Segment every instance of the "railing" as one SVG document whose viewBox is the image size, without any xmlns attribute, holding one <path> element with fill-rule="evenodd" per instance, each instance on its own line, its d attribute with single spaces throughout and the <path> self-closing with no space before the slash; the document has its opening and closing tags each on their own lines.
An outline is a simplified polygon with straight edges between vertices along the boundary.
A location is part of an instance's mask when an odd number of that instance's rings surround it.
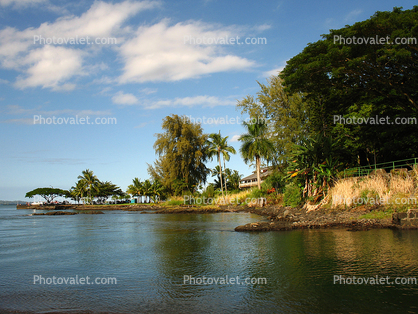
<svg viewBox="0 0 418 314">
<path fill-rule="evenodd" d="M 243 183 L 239 183 L 239 188 L 243 188 L 256 186 L 258 185 L 257 181 L 253 181 L 251 182 Z M 263 183 L 264 181 L 262 180 L 259 182 Z"/>
<path fill-rule="evenodd" d="M 347 177 L 366 176 L 372 172 L 380 169 L 384 169 L 385 171 L 389 172 L 394 169 L 404 168 L 408 168 L 413 169 L 411 168 L 418 164 L 418 158 L 410 158 L 412 159 L 407 159 L 388 162 L 375 164 L 366 166 L 358 167 L 347 169 L 343 171 L 343 178 Z"/>
</svg>

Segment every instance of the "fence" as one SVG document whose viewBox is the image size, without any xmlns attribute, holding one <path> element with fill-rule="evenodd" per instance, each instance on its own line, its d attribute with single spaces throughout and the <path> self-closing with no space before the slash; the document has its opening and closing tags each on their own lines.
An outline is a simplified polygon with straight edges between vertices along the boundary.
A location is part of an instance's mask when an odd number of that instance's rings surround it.
<svg viewBox="0 0 418 314">
<path fill-rule="evenodd" d="M 410 158 L 412 159 L 407 159 L 375 164 L 366 166 L 358 167 L 347 169 L 343 171 L 343 178 L 347 177 L 366 176 L 372 172 L 380 169 L 384 169 L 387 173 L 394 169 L 404 168 L 411 169 L 418 164 L 418 158 Z"/>
</svg>

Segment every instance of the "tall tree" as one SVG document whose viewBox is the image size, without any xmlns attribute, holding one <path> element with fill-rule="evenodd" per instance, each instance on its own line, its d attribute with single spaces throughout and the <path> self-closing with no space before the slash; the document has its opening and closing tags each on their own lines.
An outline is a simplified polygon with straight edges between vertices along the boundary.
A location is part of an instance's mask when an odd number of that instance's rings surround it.
<svg viewBox="0 0 418 314">
<path fill-rule="evenodd" d="M 80 198 L 84 203 L 84 196 L 87 192 L 87 190 L 85 184 L 80 179 L 76 184 L 76 185 L 71 187 L 70 192 L 72 198 L 79 203 Z"/>
<path fill-rule="evenodd" d="M 228 146 L 227 142 L 228 136 L 222 137 L 219 130 L 219 133 L 213 133 L 209 135 L 209 139 L 207 140 L 208 152 L 208 156 L 211 160 L 215 154 L 219 163 L 219 167 L 221 190 L 223 197 L 223 183 L 222 172 L 221 155 L 225 159 L 229 160 L 230 158 L 229 152 L 230 153 L 236 154 L 235 150 L 232 146 Z M 226 185 L 225 188 L 226 190 Z"/>
<path fill-rule="evenodd" d="M 243 125 L 247 128 L 247 133 L 241 136 L 238 140 L 242 142 L 242 145 L 240 151 L 245 163 L 255 160 L 256 166 L 258 188 L 261 189 L 260 168 L 261 159 L 264 159 L 268 161 L 271 160 L 274 153 L 274 146 L 272 142 L 268 137 L 267 131 L 268 129 L 266 121 L 257 117 L 254 123 L 243 122 Z"/>
<path fill-rule="evenodd" d="M 252 117 L 258 116 L 264 118 L 267 122 L 269 135 L 275 147 L 274 163 L 283 163 L 287 162 L 293 144 L 297 144 L 307 137 L 310 131 L 309 124 L 309 114 L 307 105 L 301 93 L 290 94 L 284 90 L 283 80 L 277 76 L 273 76 L 267 79 L 267 85 L 257 82 L 261 90 L 258 92 L 256 97 L 249 95 L 237 103 L 237 109 L 240 109 L 242 114 L 247 114 Z"/>
<path fill-rule="evenodd" d="M 157 139 L 154 145 L 155 150 L 159 157 L 153 166 L 148 164 L 148 171 L 153 180 L 158 180 L 166 188 L 169 193 L 175 193 L 175 184 L 181 181 L 184 185 L 183 192 L 187 190 L 192 191 L 201 183 L 205 183 L 209 169 L 205 166 L 208 156 L 207 157 L 206 141 L 207 137 L 199 124 L 192 123 L 187 116 L 179 116 L 174 114 L 165 118 L 164 117 L 162 126 L 164 133 L 157 134 Z"/>
<path fill-rule="evenodd" d="M 140 203 L 139 200 L 140 196 L 141 198 L 143 194 L 144 196 L 143 189 L 144 191 L 143 184 L 140 179 L 137 178 L 137 177 L 132 180 L 133 182 L 132 184 L 128 186 L 127 191 L 127 193 L 132 195 L 133 197 L 136 196 L 138 200 L 138 203 Z"/>
<path fill-rule="evenodd" d="M 98 178 L 94 174 L 92 170 L 87 169 L 83 171 L 82 170 L 82 175 L 79 175 L 78 178 L 82 183 L 85 187 L 88 193 L 89 199 L 90 200 L 88 200 L 91 205 L 92 201 L 92 194 L 96 191 L 98 190 L 98 186 L 100 182 Z"/>
<path fill-rule="evenodd" d="M 329 34 L 323 35 L 323 39 L 309 45 L 300 53 L 288 61 L 286 66 L 280 75 L 290 93 L 302 93 L 309 105 L 311 133 L 322 132 L 324 136 L 333 136 L 343 141 L 346 148 L 346 161 L 358 161 L 362 164 L 366 164 L 375 159 L 379 162 L 415 157 L 418 143 L 418 130 L 415 124 L 395 124 L 395 118 L 418 118 L 418 51 L 416 41 L 418 37 L 418 5 L 411 10 L 404 10 L 395 7 L 392 12 L 376 12 L 370 19 L 336 30 L 331 30 Z M 351 117 L 368 119 L 377 117 L 390 118 L 390 123 L 364 123 L 360 125 L 341 125 L 335 117 Z"/>
</svg>

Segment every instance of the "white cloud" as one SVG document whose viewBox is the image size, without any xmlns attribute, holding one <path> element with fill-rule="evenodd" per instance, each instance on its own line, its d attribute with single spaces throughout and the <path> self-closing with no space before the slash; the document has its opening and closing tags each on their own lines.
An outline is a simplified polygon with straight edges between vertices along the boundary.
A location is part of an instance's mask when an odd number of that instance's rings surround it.
<svg viewBox="0 0 418 314">
<path fill-rule="evenodd" d="M 33 125 L 34 123 L 32 118 L 23 118 L 21 119 L 14 119 L 0 120 L 0 123 L 17 124 L 22 125 Z"/>
<path fill-rule="evenodd" d="M 233 135 L 230 139 L 229 141 L 232 142 L 238 142 L 240 137 L 242 136 L 240 135 Z"/>
<path fill-rule="evenodd" d="M 204 95 L 205 96 L 199 96 L 179 98 L 172 99 L 166 100 L 160 100 L 152 102 L 145 102 L 141 104 L 147 109 L 156 109 L 164 107 L 180 107 L 184 106 L 189 107 L 201 106 L 204 107 L 227 106 L 232 106 L 236 104 L 236 100 L 226 99 L 221 99 L 217 97 Z"/>
<path fill-rule="evenodd" d="M 267 78 L 271 77 L 272 76 L 277 76 L 284 68 L 284 66 L 280 66 L 282 67 L 275 68 L 271 70 L 263 72 L 263 76 Z"/>
<path fill-rule="evenodd" d="M 362 10 L 358 9 L 356 10 L 351 11 L 346 15 L 345 20 L 347 22 L 351 22 L 359 15 L 363 12 Z"/>
<path fill-rule="evenodd" d="M 13 115 L 30 115 L 59 116 L 59 115 L 64 116 L 77 115 L 81 117 L 88 116 L 97 116 L 112 115 L 111 111 L 107 110 L 103 111 L 98 110 L 98 111 L 91 110 L 85 109 L 87 110 L 62 109 L 58 110 L 42 110 L 40 107 L 36 108 L 29 108 L 31 109 L 24 108 L 18 105 L 8 105 L 7 108 L 6 114 Z"/>
<path fill-rule="evenodd" d="M 20 89 L 32 87 L 49 88 L 56 91 L 67 91 L 76 88 L 74 78 L 111 70 L 96 57 L 101 50 L 102 45 L 47 45 L 40 43 L 41 38 L 45 39 L 58 38 L 68 40 L 89 37 L 92 42 L 95 38 L 117 38 L 117 44 L 111 46 L 119 54 L 118 59 L 123 62 L 122 73 L 119 78 L 103 75 L 101 79 L 93 80 L 98 84 L 127 83 L 141 83 L 151 81 L 176 81 L 200 77 L 211 73 L 247 70 L 255 66 L 255 62 L 228 52 L 228 45 L 208 45 L 190 44 L 186 38 L 232 38 L 244 35 L 251 31 L 263 31 L 271 27 L 266 24 L 250 27 L 225 26 L 192 21 L 171 25 L 167 19 L 152 25 L 144 25 L 135 30 L 123 24 L 131 17 L 141 11 L 160 6 L 160 1 L 126 1 L 118 3 L 109 3 L 96 0 L 87 11 L 78 16 L 67 14 L 52 22 L 45 22 L 38 26 L 20 30 L 9 26 L 0 31 L 0 67 L 19 71 L 21 74 L 13 84 Z M 18 0 L 0 0 L 2 6 L 14 5 Z M 27 5 L 39 3 L 43 0 L 23 0 Z M 99 60 L 96 64 L 87 62 L 90 60 Z M 141 93 L 151 93 L 152 89 Z M 133 103 L 134 98 L 126 101 Z M 51 6 L 49 1 L 44 1 Z"/>
<path fill-rule="evenodd" d="M 8 6 L 13 5 L 17 7 L 24 7 L 34 5 L 45 2 L 49 1 L 47 0 L 0 0 L 0 5 L 4 7 Z"/>
<path fill-rule="evenodd" d="M 259 32 L 262 32 L 271 28 L 271 25 L 269 24 L 261 24 L 263 25 L 259 25 L 255 27 L 255 30 Z"/>
<path fill-rule="evenodd" d="M 143 94 L 149 95 L 150 94 L 156 93 L 158 89 L 154 88 L 156 89 L 148 88 L 144 88 L 139 91 Z"/>
<path fill-rule="evenodd" d="M 125 94 L 121 91 L 114 96 L 112 98 L 113 103 L 121 105 L 132 105 L 138 103 L 138 101 L 137 97 L 132 94 L 129 93 Z"/>
<path fill-rule="evenodd" d="M 233 55 L 224 53 L 221 45 L 204 45 L 190 44 L 189 38 L 231 38 L 237 35 L 236 30 L 223 28 L 197 22 L 179 23 L 170 27 L 167 20 L 164 20 L 152 26 L 142 26 L 137 30 L 135 38 L 128 41 L 121 46 L 120 52 L 125 62 L 124 72 L 120 78 L 120 83 L 156 81 L 175 81 L 198 77 L 205 74 L 235 70 L 244 70 L 253 66 L 255 62 Z"/>
<path fill-rule="evenodd" d="M 5 68 L 14 69 L 24 73 L 23 77 L 19 77 L 16 83 L 17 87 L 22 88 L 40 86 L 57 90 L 69 90 L 74 88 L 74 84 L 63 84 L 76 75 L 83 75 L 83 60 L 91 52 L 98 49 L 100 45 L 84 45 L 62 46 L 46 45 L 40 42 L 41 38 L 60 38 L 70 40 L 74 38 L 90 38 L 90 42 L 97 38 L 115 38 L 119 35 L 123 35 L 124 31 L 120 26 L 130 17 L 142 10 L 149 9 L 155 6 L 160 2 L 143 1 L 139 2 L 126 1 L 114 4 L 97 1 L 86 12 L 79 16 L 73 16 L 69 15 L 59 18 L 53 23 L 45 22 L 37 28 L 30 28 L 20 31 L 15 28 L 8 27 L 0 31 L 0 65 Z M 90 65 L 89 69 L 103 70 L 107 67 L 100 63 L 98 66 Z M 5 5 L 13 2 L 5 0 L 0 0 Z"/>
<path fill-rule="evenodd" d="M 149 124 L 153 123 L 155 121 L 151 121 L 149 122 L 144 122 L 139 125 L 138 125 L 133 128 L 142 128 Z"/>
<path fill-rule="evenodd" d="M 57 90 L 69 90 L 74 89 L 75 85 L 73 84 L 64 84 L 60 86 L 61 83 L 66 80 L 77 74 L 81 74 L 82 64 L 82 59 L 83 51 L 62 47 L 46 46 L 45 47 L 31 51 L 27 57 L 21 62 L 29 67 L 26 72 L 27 74 L 25 78 L 19 77 L 16 82 L 15 86 L 22 89 L 28 87 L 42 86 L 43 88 L 50 87 Z"/>
</svg>

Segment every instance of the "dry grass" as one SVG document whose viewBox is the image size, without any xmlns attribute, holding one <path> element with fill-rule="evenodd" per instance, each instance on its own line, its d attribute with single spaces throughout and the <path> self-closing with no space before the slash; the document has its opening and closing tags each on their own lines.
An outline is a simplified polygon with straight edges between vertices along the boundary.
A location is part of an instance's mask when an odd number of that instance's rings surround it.
<svg viewBox="0 0 418 314">
<path fill-rule="evenodd" d="M 409 175 L 405 178 L 397 177 L 399 176 L 394 176 L 390 181 L 390 189 L 392 193 L 397 193 L 410 194 L 414 192 L 415 190 L 415 186 L 413 178 L 412 179 Z"/>
<path fill-rule="evenodd" d="M 235 205 L 244 201 L 251 193 L 251 189 L 247 189 L 247 190 L 240 191 L 239 193 L 227 195 L 226 195 L 224 199 L 221 195 L 216 198 L 215 202 L 216 204 L 227 205 Z"/>
<path fill-rule="evenodd" d="M 400 198 L 408 198 L 414 194 L 417 189 L 418 179 L 418 168 L 414 168 L 414 172 L 411 174 L 387 175 L 375 175 L 359 178 L 352 178 L 342 179 L 336 182 L 335 186 L 330 191 L 330 195 L 332 200 L 331 207 L 348 207 L 365 204 L 371 205 L 380 204 L 398 204 Z"/>
</svg>

